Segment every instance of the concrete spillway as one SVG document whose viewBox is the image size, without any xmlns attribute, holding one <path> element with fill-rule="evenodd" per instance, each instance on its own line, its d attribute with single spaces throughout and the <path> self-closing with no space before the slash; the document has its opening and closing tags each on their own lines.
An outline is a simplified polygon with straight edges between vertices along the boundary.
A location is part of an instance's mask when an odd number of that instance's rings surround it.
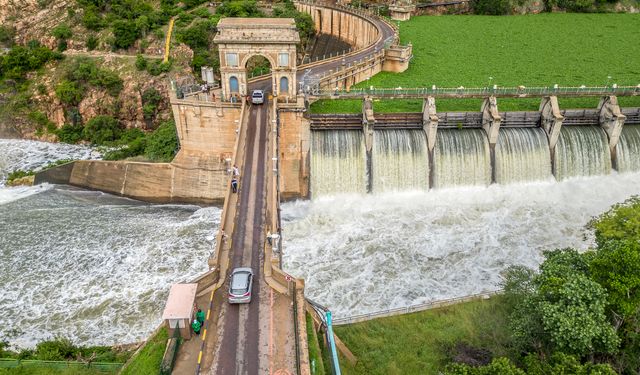
<svg viewBox="0 0 640 375">
<path fill-rule="evenodd" d="M 611 158 L 606 134 L 602 128 L 593 126 L 564 126 L 561 130 L 557 145 L 555 149 L 555 175 L 558 180 L 563 180 L 570 177 L 602 175 L 611 173 Z"/>
<path fill-rule="evenodd" d="M 480 129 L 444 129 L 438 132 L 434 152 L 434 187 L 438 188 L 455 186 L 486 185 L 491 184 L 491 170 L 489 145 L 484 131 Z"/>
<path fill-rule="evenodd" d="M 375 130 L 374 135 L 374 145 L 372 155 L 372 191 L 376 193 L 388 191 L 407 190 L 423 190 L 428 187 L 429 169 L 427 141 L 424 132 L 420 130 Z"/>
<path fill-rule="evenodd" d="M 540 128 L 505 128 L 500 131 L 497 146 L 496 144 L 495 169 L 495 177 L 497 183 L 510 183 L 528 181 L 544 180 L 551 178 L 551 160 L 548 141 L 545 132 Z"/>
<path fill-rule="evenodd" d="M 628 125 L 623 127 L 619 142 L 616 148 L 616 158 L 617 168 L 619 172 L 623 172 L 640 171 L 640 125 Z"/>
<path fill-rule="evenodd" d="M 312 133 L 311 160 L 311 190 L 314 197 L 342 192 L 343 193 L 366 193 L 366 165 L 364 137 L 362 131 L 332 131 L 318 131 Z"/>
</svg>

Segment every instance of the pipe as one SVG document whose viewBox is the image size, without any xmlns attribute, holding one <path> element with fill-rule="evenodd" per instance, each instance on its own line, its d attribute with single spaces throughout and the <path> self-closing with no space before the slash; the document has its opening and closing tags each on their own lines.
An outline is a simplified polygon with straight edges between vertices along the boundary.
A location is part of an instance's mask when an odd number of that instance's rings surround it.
<svg viewBox="0 0 640 375">
<path fill-rule="evenodd" d="M 340 369 L 338 356 L 333 333 L 331 312 L 327 310 L 326 314 L 327 332 L 327 339 L 329 343 L 329 347 L 331 354 L 334 375 L 341 375 L 341 371 Z"/>
</svg>

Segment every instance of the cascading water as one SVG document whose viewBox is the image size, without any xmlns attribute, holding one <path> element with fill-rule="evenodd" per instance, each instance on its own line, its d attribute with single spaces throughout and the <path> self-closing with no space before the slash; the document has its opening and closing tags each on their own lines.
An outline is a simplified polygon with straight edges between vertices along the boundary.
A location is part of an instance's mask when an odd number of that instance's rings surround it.
<svg viewBox="0 0 640 375">
<path fill-rule="evenodd" d="M 593 235 L 584 225 L 593 217 L 605 211 L 613 204 L 640 192 L 640 172 L 564 180 L 560 182 L 545 181 L 514 185 L 495 184 L 488 187 L 473 187 L 438 189 L 427 192 L 407 192 L 354 196 L 339 196 L 312 201 L 284 203 L 282 213 L 284 230 L 287 235 L 283 256 L 284 269 L 291 274 L 305 279 L 305 295 L 331 309 L 337 318 L 499 289 L 502 271 L 510 265 L 524 265 L 535 269 L 543 259 L 542 251 L 571 246 L 583 250 L 593 245 Z"/>
<path fill-rule="evenodd" d="M 555 150 L 555 175 L 557 180 L 563 180 L 571 177 L 582 176 L 592 176 L 609 174 L 611 170 L 611 157 L 609 149 L 607 136 L 602 128 L 593 126 L 563 126 Z"/>
<path fill-rule="evenodd" d="M 618 172 L 623 172 L 640 171 L 640 125 L 624 125 L 616 149 L 616 160 Z"/>
<path fill-rule="evenodd" d="M 152 205 L 107 194 L 51 185 L 28 187 L 3 187 L 1 181 L 12 170 L 38 168 L 60 159 L 83 159 L 100 157 L 89 147 L 18 140 L 0 140 L 0 276 L 0 338 L 20 347 L 31 347 L 40 341 L 62 335 L 82 345 L 107 345 L 139 341 L 147 337 L 160 323 L 162 309 L 171 284 L 190 280 L 207 269 L 206 260 L 214 246 L 214 235 L 219 224 L 220 209 L 215 207 L 203 208 L 191 205 Z"/>
<path fill-rule="evenodd" d="M 426 136 L 423 130 L 375 130 L 374 135 L 374 143 L 372 156 L 373 188 L 374 193 L 389 191 L 406 190 L 427 190 L 429 173 L 428 152 Z"/>
<path fill-rule="evenodd" d="M 495 172 L 496 182 L 504 184 L 516 182 L 544 180 L 551 178 L 551 163 L 549 146 L 547 137 L 543 129 L 539 128 L 502 128 L 499 132 L 499 136 L 495 151 Z"/>
<path fill-rule="evenodd" d="M 355 130 L 332 130 L 328 131 L 312 131 L 311 160 L 311 189 L 313 197 L 338 193 L 366 193 L 366 153 L 363 132 Z"/>
<path fill-rule="evenodd" d="M 439 188 L 443 187 L 477 185 L 489 185 L 491 181 L 490 149 L 486 135 L 482 129 L 440 129 L 437 133 L 434 155 L 434 187 Z"/>
</svg>

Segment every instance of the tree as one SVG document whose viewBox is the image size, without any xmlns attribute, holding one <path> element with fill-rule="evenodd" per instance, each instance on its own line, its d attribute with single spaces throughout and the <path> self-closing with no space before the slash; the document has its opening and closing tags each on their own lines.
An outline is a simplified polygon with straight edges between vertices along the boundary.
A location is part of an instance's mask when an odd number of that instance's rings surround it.
<svg viewBox="0 0 640 375">
<path fill-rule="evenodd" d="M 84 138 L 90 141 L 92 144 L 103 145 L 118 139 L 121 133 L 121 128 L 117 120 L 109 116 L 101 115 L 93 118 L 86 123 L 83 133 Z"/>
<path fill-rule="evenodd" d="M 64 40 L 71 38 L 72 34 L 72 32 L 69 26 L 65 23 L 61 23 L 55 27 L 52 31 L 52 35 L 58 39 L 66 39 Z"/>
<path fill-rule="evenodd" d="M 526 375 L 524 371 L 518 368 L 507 358 L 496 358 L 489 364 L 485 366 L 475 367 L 464 364 L 454 364 L 446 366 L 444 373 L 446 375 Z"/>
<path fill-rule="evenodd" d="M 178 142 L 175 124 L 173 121 L 168 121 L 163 123 L 152 133 L 147 138 L 145 154 L 149 159 L 156 161 L 168 162 L 172 160 L 178 148 Z"/>
<path fill-rule="evenodd" d="M 87 50 L 91 51 L 98 47 L 98 40 L 96 36 L 94 35 L 90 35 L 87 37 L 86 44 L 85 43 Z"/>
<path fill-rule="evenodd" d="M 612 326 L 608 321 L 605 312 L 607 297 L 606 291 L 599 284 L 588 277 L 589 271 L 588 259 L 593 255 L 582 255 L 572 249 L 563 249 L 543 253 L 546 259 L 540 267 L 540 274 L 532 276 L 522 272 L 512 272 L 507 274 L 506 287 L 507 300 L 517 301 L 510 317 L 510 323 L 515 342 L 524 352 L 532 349 L 538 352 L 548 354 L 557 351 L 580 356 L 596 353 L 614 353 L 620 341 Z"/>
<path fill-rule="evenodd" d="M 602 245 L 610 240 L 640 239 L 640 197 L 634 196 L 622 203 L 615 205 L 609 210 L 590 222 L 589 225 L 595 231 L 596 241 L 597 245 Z"/>
<path fill-rule="evenodd" d="M 60 101 L 64 104 L 74 106 L 78 105 L 82 99 L 83 93 L 81 89 L 75 83 L 68 80 L 62 80 L 56 87 L 55 91 L 56 95 Z"/>
<path fill-rule="evenodd" d="M 139 35 L 139 31 L 134 21 L 120 20 L 115 20 L 112 25 L 114 37 L 114 47 L 117 48 L 126 49 L 130 47 L 134 44 L 137 39 Z"/>
<path fill-rule="evenodd" d="M 147 67 L 147 61 L 142 54 L 137 54 L 136 57 L 135 63 L 136 69 L 140 71 L 144 71 Z"/>
</svg>

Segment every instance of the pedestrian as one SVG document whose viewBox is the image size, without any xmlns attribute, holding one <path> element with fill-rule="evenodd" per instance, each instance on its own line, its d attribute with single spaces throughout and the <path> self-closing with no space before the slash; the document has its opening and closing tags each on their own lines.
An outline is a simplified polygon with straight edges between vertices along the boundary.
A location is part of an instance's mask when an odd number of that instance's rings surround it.
<svg viewBox="0 0 640 375">
<path fill-rule="evenodd" d="M 272 238 L 271 233 L 272 232 L 268 231 L 266 237 L 269 245 L 272 246 Z"/>
<path fill-rule="evenodd" d="M 212 97 L 212 102 L 215 102 L 216 96 L 215 98 L 215 93 L 213 92 L 211 93 Z"/>
<path fill-rule="evenodd" d="M 250 96 L 248 95 L 246 95 L 245 100 L 247 105 L 251 104 L 250 103 Z"/>
<path fill-rule="evenodd" d="M 200 324 L 202 327 L 204 324 L 205 316 L 204 312 L 200 309 L 198 309 L 196 315 L 196 319 Z"/>
<path fill-rule="evenodd" d="M 236 178 L 234 177 L 231 181 L 232 192 L 235 193 L 237 193 L 238 187 L 238 182 Z"/>
<path fill-rule="evenodd" d="M 238 165 L 233 165 L 233 176 L 236 177 L 236 178 L 240 176 L 239 170 L 237 166 Z"/>
<path fill-rule="evenodd" d="M 193 330 L 196 335 L 199 335 L 201 328 L 202 325 L 201 324 L 198 320 L 193 320 L 193 322 L 191 326 Z"/>
</svg>

